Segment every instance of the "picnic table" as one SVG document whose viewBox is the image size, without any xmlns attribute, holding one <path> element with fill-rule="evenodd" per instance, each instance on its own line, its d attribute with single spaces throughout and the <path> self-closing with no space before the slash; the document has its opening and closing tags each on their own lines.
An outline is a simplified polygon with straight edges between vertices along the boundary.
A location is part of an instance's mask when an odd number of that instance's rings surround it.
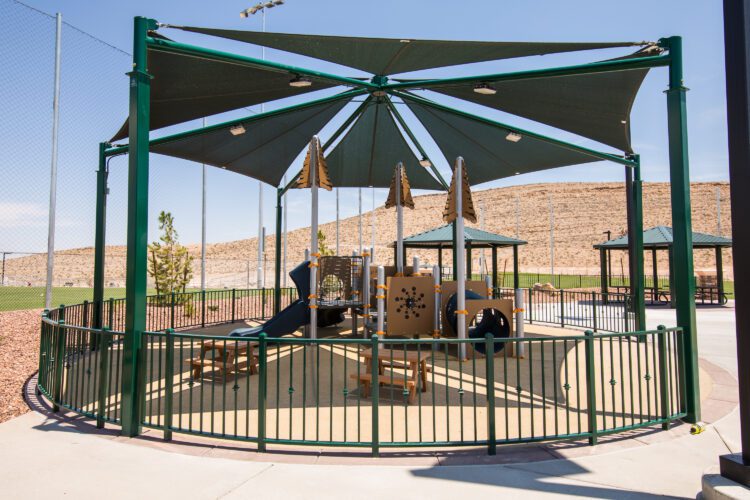
<svg viewBox="0 0 750 500">
<path fill-rule="evenodd" d="M 378 375 L 372 374 L 372 367 L 373 349 L 360 351 L 359 356 L 365 360 L 366 373 L 360 374 L 352 374 L 351 377 L 359 380 L 363 386 L 363 396 L 367 397 L 371 386 L 377 382 L 378 386 L 388 384 L 401 386 L 409 392 L 408 400 L 410 404 L 415 402 L 417 385 L 423 392 L 427 391 L 427 360 L 430 356 L 430 352 L 408 351 L 400 349 L 379 348 L 377 352 L 378 358 Z M 396 369 L 403 369 L 405 373 L 396 373 Z M 385 374 L 386 367 L 390 369 L 391 373 Z"/>
<path fill-rule="evenodd" d="M 202 376 L 203 369 L 207 367 L 218 369 L 220 375 L 226 378 L 227 374 L 244 371 L 252 375 L 257 373 L 257 367 L 258 359 L 254 352 L 256 342 L 223 340 L 204 340 L 201 344 L 201 351 L 199 356 L 185 361 L 192 366 L 194 381 Z M 212 351 L 217 351 L 213 356 L 208 356 Z"/>
</svg>

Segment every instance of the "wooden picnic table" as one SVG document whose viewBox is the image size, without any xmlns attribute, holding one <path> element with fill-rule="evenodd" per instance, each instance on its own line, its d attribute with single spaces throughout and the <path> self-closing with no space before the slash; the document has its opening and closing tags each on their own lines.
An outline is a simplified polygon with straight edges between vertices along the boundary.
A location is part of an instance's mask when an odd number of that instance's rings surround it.
<svg viewBox="0 0 750 500">
<path fill-rule="evenodd" d="M 193 372 L 193 379 L 196 380 L 200 378 L 205 367 L 213 367 L 218 368 L 219 374 L 225 377 L 228 374 L 244 370 L 251 375 L 257 373 L 257 365 L 258 359 L 254 352 L 254 348 L 257 343 L 244 340 L 238 341 L 226 340 L 204 340 L 201 344 L 201 351 L 199 357 L 193 358 L 186 361 L 192 366 Z M 206 355 L 216 350 L 216 355 L 210 357 Z"/>
<path fill-rule="evenodd" d="M 360 352 L 359 356 L 365 360 L 366 368 L 366 374 L 352 374 L 351 378 L 357 378 L 364 386 L 364 397 L 368 396 L 370 384 L 374 385 L 373 379 L 377 378 L 378 386 L 386 384 L 400 385 L 409 391 L 408 403 L 413 403 L 416 396 L 416 389 L 419 384 L 422 392 L 427 392 L 427 361 L 430 356 L 430 352 L 406 351 L 399 349 L 379 348 L 378 353 L 378 373 L 376 377 L 372 372 L 373 349 L 368 349 Z M 385 375 L 386 366 L 393 372 L 400 368 L 409 371 L 403 374 L 395 373 Z"/>
</svg>

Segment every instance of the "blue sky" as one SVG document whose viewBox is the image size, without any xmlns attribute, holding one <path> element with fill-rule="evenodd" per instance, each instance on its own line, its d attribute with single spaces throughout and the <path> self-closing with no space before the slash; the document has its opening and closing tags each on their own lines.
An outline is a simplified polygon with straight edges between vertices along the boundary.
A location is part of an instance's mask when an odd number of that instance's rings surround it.
<svg viewBox="0 0 750 500">
<path fill-rule="evenodd" d="M 691 172 L 693 181 L 727 180 L 727 164 L 721 5 L 704 1 L 539 1 L 527 2 L 418 0 L 377 2 L 288 0 L 284 6 L 268 10 L 267 31 L 384 37 L 513 41 L 641 41 L 673 35 L 684 36 L 685 83 L 689 88 L 688 101 Z M 90 245 L 93 239 L 93 192 L 97 142 L 112 135 L 126 115 L 128 57 L 74 33 L 63 39 L 63 95 L 61 151 L 60 215 L 58 219 L 58 249 Z M 26 43 L 14 56 L 34 62 L 14 75 L 0 76 L 0 84 L 9 83 L 15 95 L 0 107 L 0 112 L 16 103 L 13 116 L 40 124 L 38 143 L 27 136 L 0 139 L 6 153 L 0 153 L 0 168 L 19 171 L 10 179 L 20 185 L 0 187 L 0 202 L 5 210 L 0 219 L 0 247 L 19 250 L 44 248 L 45 241 L 49 99 L 51 92 L 47 69 L 51 63 L 49 22 L 40 20 L 37 26 L 24 23 L 25 37 L 40 33 L 41 43 Z M 101 2 L 30 0 L 26 3 L 46 12 L 62 11 L 65 21 L 127 52 L 132 48 L 132 16 L 145 15 L 166 23 L 254 30 L 261 29 L 261 16 L 240 19 L 238 13 L 255 2 L 188 0 Z M 211 168 L 208 177 L 208 239 L 212 242 L 245 238 L 257 234 L 257 181 Z M 200 165 L 152 156 L 151 221 L 162 208 L 173 211 L 185 242 L 200 240 Z M 631 121 L 634 148 L 641 156 L 645 181 L 668 181 L 666 141 L 665 69 L 656 69 L 647 77 L 635 105 Z M 465 75 L 593 61 L 625 53 L 622 49 L 491 62 L 457 68 L 419 72 L 423 75 Z M 525 175 L 481 185 L 479 189 L 516 184 L 569 181 L 623 181 L 622 166 L 597 163 Z M 125 161 L 113 160 L 108 243 L 117 244 L 124 242 Z M 607 147 L 539 124 L 462 102 L 460 108 L 607 152 Z M 178 40 L 259 56 L 257 47 L 165 29 L 166 35 Z M 364 73 L 268 49 L 265 57 L 287 63 L 356 76 Z M 297 192 L 290 195 L 290 229 L 309 224 L 309 193 Z M 418 137 L 445 176 L 449 168 L 432 141 L 416 127 Z M 342 190 L 342 216 L 356 215 L 356 190 Z M 264 210 L 268 232 L 273 232 L 273 191 L 266 186 Z M 321 221 L 333 220 L 334 196 L 322 196 Z M 244 111 L 207 119 L 209 123 L 249 113 Z M 199 126 L 200 122 L 190 122 L 158 134 Z M 4 51 L 14 40 L 7 34 L 0 41 Z M 376 190 L 376 204 L 382 204 L 386 191 Z M 364 207 L 371 208 L 371 193 L 366 190 Z M 322 132 L 323 139 L 336 126 L 335 122 Z M 267 110 L 291 102 L 270 103 Z M 297 161 L 288 171 L 294 173 L 300 167 Z M 18 165 L 19 157 L 27 164 L 22 171 Z M 34 179 L 33 189 L 24 181 Z"/>
</svg>

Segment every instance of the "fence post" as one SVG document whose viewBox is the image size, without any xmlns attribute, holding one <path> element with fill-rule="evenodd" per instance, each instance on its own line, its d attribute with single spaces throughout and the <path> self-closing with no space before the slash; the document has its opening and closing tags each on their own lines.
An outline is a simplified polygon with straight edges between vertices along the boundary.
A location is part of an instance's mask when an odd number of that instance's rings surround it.
<svg viewBox="0 0 750 500">
<path fill-rule="evenodd" d="M 265 287 L 260 289 L 262 300 L 262 304 L 261 319 L 265 320 L 266 318 L 266 291 Z"/>
<path fill-rule="evenodd" d="M 531 287 L 527 290 L 529 290 L 528 313 L 529 311 L 528 318 L 528 322 L 533 325 L 533 288 Z"/>
<path fill-rule="evenodd" d="M 561 328 L 564 328 L 564 323 L 565 325 L 564 318 L 564 290 L 560 289 L 560 316 Z"/>
<path fill-rule="evenodd" d="M 58 404 L 61 400 L 62 385 L 65 351 L 65 343 L 66 331 L 64 318 L 65 312 L 65 306 L 60 304 L 58 315 L 57 335 L 55 337 L 54 373 L 53 398 L 53 412 L 58 412 L 60 408 Z"/>
<path fill-rule="evenodd" d="M 96 425 L 97 428 L 103 428 L 105 423 L 108 394 L 108 387 L 107 382 L 109 379 L 109 353 L 111 341 L 110 332 L 111 328 L 104 325 L 101 329 L 100 338 L 97 343 L 99 347 L 98 351 L 100 355 L 98 369 L 99 375 L 98 398 Z"/>
<path fill-rule="evenodd" d="M 201 309 L 201 327 L 203 328 L 205 327 L 206 313 L 206 292 L 205 290 L 201 290 L 201 296 L 202 300 Z"/>
<path fill-rule="evenodd" d="M 488 455 L 496 455 L 496 449 L 495 409 L 494 364 L 494 336 L 488 332 L 485 336 L 486 384 L 488 419 Z"/>
<path fill-rule="evenodd" d="M 593 331 L 596 332 L 598 328 L 597 322 L 596 303 L 596 292 L 592 292 L 592 305 L 593 327 Z"/>
<path fill-rule="evenodd" d="M 372 415 L 371 419 L 372 433 L 372 457 L 379 457 L 379 392 L 380 388 L 379 381 L 379 357 L 378 334 L 376 333 L 371 336 L 371 348 L 372 352 L 371 365 L 371 371 L 373 378 L 370 383 L 372 406 Z"/>
<path fill-rule="evenodd" d="M 258 400 L 258 452 L 266 452 L 266 417 L 267 395 L 267 333 L 261 332 L 259 336 L 259 365 Z"/>
<path fill-rule="evenodd" d="M 589 445 L 596 445 L 598 440 L 597 435 L 596 391 L 595 382 L 596 378 L 595 373 L 594 336 L 594 332 L 588 329 L 585 333 L 585 346 L 586 368 L 587 403 L 588 425 L 590 435 L 589 440 Z"/>
<path fill-rule="evenodd" d="M 48 309 L 44 309 L 41 316 L 40 341 L 39 360 L 36 392 L 37 396 L 41 395 L 40 386 L 46 382 L 46 378 L 49 354 L 48 337 L 44 332 L 49 330 L 49 325 L 46 324 L 44 320 L 48 318 L 49 311 Z M 0 281 L 0 286 L 2 286 L 2 281 Z"/>
<path fill-rule="evenodd" d="M 172 426 L 173 404 L 173 389 L 174 367 L 174 330 L 170 328 L 165 330 L 166 336 L 165 387 L 165 408 L 164 431 L 164 441 L 172 441 Z"/>
<path fill-rule="evenodd" d="M 661 418 L 665 421 L 662 424 L 662 430 L 669 430 L 670 423 L 667 419 L 669 418 L 669 410 L 668 397 L 669 393 L 668 386 L 668 373 L 667 358 L 666 337 L 667 331 L 664 325 L 657 326 L 658 334 L 659 369 L 659 385 Z"/>
<path fill-rule="evenodd" d="M 235 308 L 236 300 L 236 289 L 234 288 L 232 289 L 231 298 L 231 319 L 232 323 L 234 323 L 236 319 L 236 312 Z"/>
<path fill-rule="evenodd" d="M 175 328 L 175 295 L 174 291 L 171 291 L 171 302 L 170 323 L 170 328 Z"/>
<path fill-rule="evenodd" d="M 114 298 L 110 297 L 109 301 L 108 320 L 108 325 L 111 330 L 114 330 Z"/>
</svg>

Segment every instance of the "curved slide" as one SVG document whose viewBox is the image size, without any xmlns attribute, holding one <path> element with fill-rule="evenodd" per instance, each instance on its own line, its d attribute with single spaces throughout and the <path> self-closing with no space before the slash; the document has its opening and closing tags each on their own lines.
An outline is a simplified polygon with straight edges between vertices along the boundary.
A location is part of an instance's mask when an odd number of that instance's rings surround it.
<svg viewBox="0 0 750 500">
<path fill-rule="evenodd" d="M 309 299 L 310 291 L 309 284 L 310 278 L 309 261 L 305 261 L 294 268 L 289 274 L 297 289 L 298 299 L 260 326 L 248 328 L 240 328 L 231 332 L 230 336 L 239 337 L 256 337 L 263 332 L 270 337 L 278 337 L 293 333 L 301 327 L 308 325 L 310 321 Z M 343 320 L 342 311 L 338 309 L 320 311 L 326 314 L 319 314 L 318 321 L 318 326 L 323 327 L 339 323 Z"/>
</svg>

